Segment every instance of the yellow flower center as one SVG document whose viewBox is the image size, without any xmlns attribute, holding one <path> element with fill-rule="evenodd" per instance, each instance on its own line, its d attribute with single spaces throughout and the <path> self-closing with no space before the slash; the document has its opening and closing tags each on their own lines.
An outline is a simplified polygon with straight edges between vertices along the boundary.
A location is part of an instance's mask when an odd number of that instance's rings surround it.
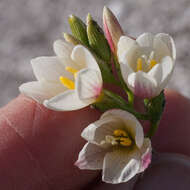
<svg viewBox="0 0 190 190">
<path fill-rule="evenodd" d="M 157 64 L 158 64 L 153 58 L 150 62 L 149 69 L 151 69 Z"/>
<path fill-rule="evenodd" d="M 75 89 L 75 85 L 74 81 L 71 80 L 66 77 L 60 76 L 60 78 L 59 79 L 62 84 L 69 89 Z M 78 70 L 75 69 L 71 67 L 67 67 L 64 69 L 74 75 L 74 77 L 75 79 L 78 71 Z"/>
<path fill-rule="evenodd" d="M 121 129 L 116 129 L 118 130 L 114 130 L 113 134 L 117 143 L 123 146 L 130 146 L 132 143 L 132 141 L 126 131 L 125 131 Z"/>
<path fill-rule="evenodd" d="M 74 75 L 75 79 L 78 71 L 79 70 L 73 69 L 75 68 L 69 67 L 68 66 L 64 69 Z"/>
<path fill-rule="evenodd" d="M 143 63 L 141 58 L 138 58 L 137 63 L 137 71 L 142 71 L 142 63 Z"/>
<path fill-rule="evenodd" d="M 143 55 L 137 59 L 136 68 L 136 72 L 141 71 L 147 72 L 153 68 L 157 63 L 158 65 L 158 63 L 154 58 L 154 51 L 152 51 L 148 57 L 145 55 Z"/>
</svg>

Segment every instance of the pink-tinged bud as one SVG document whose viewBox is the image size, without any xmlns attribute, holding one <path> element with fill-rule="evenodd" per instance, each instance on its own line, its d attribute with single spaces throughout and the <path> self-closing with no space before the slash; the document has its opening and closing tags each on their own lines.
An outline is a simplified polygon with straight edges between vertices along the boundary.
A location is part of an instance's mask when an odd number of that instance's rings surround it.
<svg viewBox="0 0 190 190">
<path fill-rule="evenodd" d="M 120 37 L 124 34 L 122 29 L 117 19 L 114 15 L 109 8 L 105 7 L 104 6 L 103 13 L 103 22 L 105 34 L 111 49 L 113 53 L 116 53 L 117 49 L 117 44 L 119 40 Z"/>
</svg>

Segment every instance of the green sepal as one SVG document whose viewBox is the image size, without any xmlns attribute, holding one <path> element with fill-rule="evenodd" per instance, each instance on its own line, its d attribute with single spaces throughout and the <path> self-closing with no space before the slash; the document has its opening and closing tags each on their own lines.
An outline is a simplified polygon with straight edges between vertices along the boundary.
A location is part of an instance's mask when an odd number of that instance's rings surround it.
<svg viewBox="0 0 190 190">
<path fill-rule="evenodd" d="M 83 44 L 87 46 L 89 46 L 87 33 L 86 30 L 86 24 L 79 18 L 73 15 L 71 15 L 68 19 L 69 24 L 73 35 L 76 39 L 80 40 L 82 43 Z"/>
<path fill-rule="evenodd" d="M 87 34 L 90 46 L 94 51 L 97 55 L 99 57 L 107 63 L 110 63 L 111 57 L 111 51 L 107 41 L 102 30 L 97 23 L 92 18 L 90 14 L 88 14 L 87 19 Z"/>
</svg>

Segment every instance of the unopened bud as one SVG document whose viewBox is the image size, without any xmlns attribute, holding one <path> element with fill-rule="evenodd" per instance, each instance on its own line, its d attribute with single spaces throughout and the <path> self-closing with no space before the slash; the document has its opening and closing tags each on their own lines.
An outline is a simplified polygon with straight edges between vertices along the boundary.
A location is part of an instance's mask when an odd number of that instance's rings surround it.
<svg viewBox="0 0 190 190">
<path fill-rule="evenodd" d="M 107 39 L 111 49 L 113 53 L 116 53 L 117 49 L 117 44 L 121 36 L 124 34 L 122 29 L 117 19 L 114 15 L 109 8 L 105 7 L 104 6 L 103 13 L 103 21 L 104 29 L 106 36 Z"/>
<path fill-rule="evenodd" d="M 86 45 L 87 46 L 89 45 L 88 40 L 86 29 L 86 26 L 81 19 L 73 15 L 71 15 L 68 20 L 68 21 L 70 25 L 71 30 L 74 37 L 82 42 L 82 44 Z"/>
<path fill-rule="evenodd" d="M 88 14 L 87 19 L 87 32 L 89 43 L 91 47 L 97 55 L 98 56 L 103 60 L 108 63 L 109 62 L 110 62 L 111 57 L 111 53 L 108 42 L 107 41 L 102 30 L 99 26 L 92 18 L 90 14 Z"/>
<path fill-rule="evenodd" d="M 63 36 L 65 40 L 66 41 L 74 45 L 77 45 L 82 43 L 72 35 L 67 33 L 63 33 Z"/>
</svg>

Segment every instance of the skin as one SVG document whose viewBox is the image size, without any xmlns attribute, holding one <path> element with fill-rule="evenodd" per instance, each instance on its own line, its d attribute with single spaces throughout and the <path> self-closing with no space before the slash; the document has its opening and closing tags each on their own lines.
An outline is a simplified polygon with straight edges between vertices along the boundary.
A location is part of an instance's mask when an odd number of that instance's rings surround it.
<svg viewBox="0 0 190 190">
<path fill-rule="evenodd" d="M 80 136 L 81 131 L 90 123 L 98 119 L 100 115 L 98 111 L 87 108 L 72 112 L 57 112 L 49 110 L 27 97 L 20 95 L 4 107 L 0 109 L 0 188 L 4 190 L 81 190 L 90 189 L 95 190 L 108 189 L 112 190 L 133 189 L 137 190 L 162 189 L 189 189 L 190 185 L 189 175 L 190 177 L 190 162 L 189 158 L 175 155 L 156 154 L 152 166 L 139 179 L 132 189 L 135 178 L 128 183 L 116 185 L 105 184 L 101 182 L 100 171 L 94 171 L 80 170 L 73 165 L 77 159 L 79 151 L 81 150 L 85 142 Z M 176 92 L 169 90 L 165 90 L 166 100 L 166 106 L 163 117 L 158 130 L 153 139 L 153 146 L 157 151 L 162 152 L 179 153 L 190 157 L 190 140 L 189 136 L 190 132 L 190 101 Z"/>
</svg>

